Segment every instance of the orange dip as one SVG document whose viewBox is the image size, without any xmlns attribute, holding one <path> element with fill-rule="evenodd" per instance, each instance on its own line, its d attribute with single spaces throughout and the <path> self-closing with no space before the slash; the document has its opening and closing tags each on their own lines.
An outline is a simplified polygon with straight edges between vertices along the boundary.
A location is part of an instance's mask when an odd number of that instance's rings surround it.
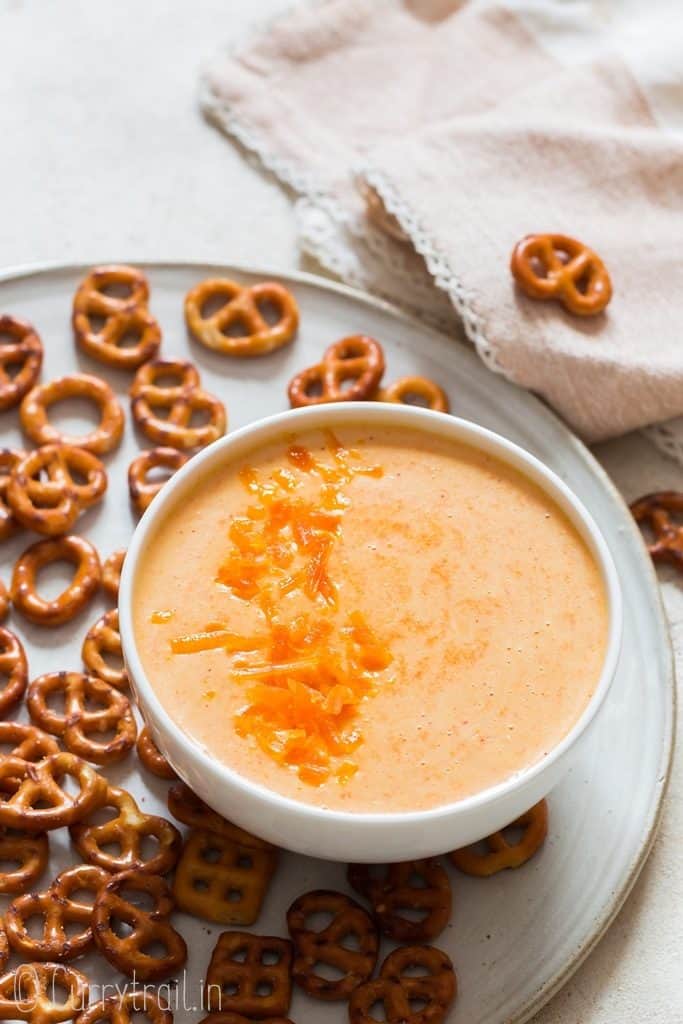
<svg viewBox="0 0 683 1024">
<path fill-rule="evenodd" d="M 552 499 L 520 473 L 494 457 L 463 445 L 406 430 L 356 430 L 296 435 L 254 451 L 248 459 L 207 476 L 167 514 L 141 559 L 134 598 L 135 635 L 142 662 L 156 694 L 174 719 L 212 755 L 241 774 L 287 796 L 329 808 L 363 811 L 419 810 L 450 802 L 499 782 L 543 757 L 575 724 L 597 685 L 606 646 L 607 606 L 600 572 L 582 539 Z"/>
</svg>

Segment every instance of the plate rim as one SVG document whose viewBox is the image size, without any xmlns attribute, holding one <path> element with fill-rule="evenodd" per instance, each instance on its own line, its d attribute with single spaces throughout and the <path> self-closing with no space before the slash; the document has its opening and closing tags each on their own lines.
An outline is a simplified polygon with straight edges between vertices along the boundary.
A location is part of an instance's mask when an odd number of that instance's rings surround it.
<svg viewBox="0 0 683 1024">
<path fill-rule="evenodd" d="M 571 978 L 603 938 L 627 900 L 653 847 L 661 820 L 671 774 L 676 738 L 677 683 L 674 653 L 659 582 L 652 562 L 641 543 L 640 565 L 643 583 L 648 590 L 662 643 L 664 680 L 669 699 L 665 701 L 664 741 L 660 755 L 660 767 L 642 840 L 622 883 L 605 903 L 589 935 L 557 973 L 545 982 L 506 1024 L 525 1024 L 548 1003 Z M 149 259 L 70 261 L 37 261 L 1 268 L 0 285 L 11 281 L 63 272 L 86 272 L 94 266 L 119 263 L 141 267 L 148 270 L 178 270 L 182 269 L 264 276 L 306 285 L 325 292 L 330 292 L 378 310 L 430 335 L 441 344 L 458 344 L 461 356 L 486 369 L 472 348 L 390 302 L 333 279 L 301 270 L 271 266 L 226 262 L 203 258 L 153 260 Z M 591 451 L 539 397 L 502 377 L 528 404 L 534 415 L 552 426 L 593 476 L 597 478 L 622 513 L 624 521 L 631 533 L 641 537 L 623 496 Z"/>
</svg>

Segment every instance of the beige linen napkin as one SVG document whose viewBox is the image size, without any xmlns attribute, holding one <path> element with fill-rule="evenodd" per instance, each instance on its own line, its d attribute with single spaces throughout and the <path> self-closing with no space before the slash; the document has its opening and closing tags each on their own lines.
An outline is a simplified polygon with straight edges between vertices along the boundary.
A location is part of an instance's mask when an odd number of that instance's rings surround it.
<svg viewBox="0 0 683 1024">
<path fill-rule="evenodd" d="M 454 326 L 454 309 L 469 339 L 492 368 L 541 395 L 587 440 L 601 439 L 683 414 L 683 60 L 683 19 L 675 4 L 661 0 L 643 5 L 624 0 L 594 2 L 455 0 L 319 0 L 299 7 L 274 22 L 237 54 L 220 56 L 204 76 L 203 101 L 206 112 L 299 194 L 303 244 L 334 272 Z M 598 251 L 611 273 L 615 294 L 605 313 L 593 319 L 575 319 L 556 303 L 536 302 L 517 292 L 507 266 L 513 244 L 526 233 L 550 231 L 574 235 Z M 363 193 L 372 188 L 410 241 L 399 241 L 368 216 Z M 667 426 L 662 434 L 671 440 L 676 430 Z"/>
</svg>

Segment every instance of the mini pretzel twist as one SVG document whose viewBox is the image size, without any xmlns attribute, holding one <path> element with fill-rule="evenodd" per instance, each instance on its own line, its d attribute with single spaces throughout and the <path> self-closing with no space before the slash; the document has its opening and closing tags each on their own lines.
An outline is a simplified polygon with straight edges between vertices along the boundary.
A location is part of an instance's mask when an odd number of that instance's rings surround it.
<svg viewBox="0 0 683 1024">
<path fill-rule="evenodd" d="M 456 868 L 469 875 L 480 877 L 489 877 L 502 870 L 519 868 L 535 855 L 543 844 L 547 835 L 548 815 L 546 800 L 542 800 L 502 830 L 487 837 L 482 841 L 488 849 L 483 853 L 479 852 L 477 844 L 451 852 L 449 858 Z M 510 843 L 505 835 L 506 829 L 522 829 L 522 836 L 518 843 Z"/>
<path fill-rule="evenodd" d="M 113 818 L 101 824 L 91 823 L 86 819 L 82 820 L 70 830 L 74 844 L 84 860 L 111 873 L 133 870 L 155 875 L 165 874 L 174 867 L 179 857 L 182 843 L 179 831 L 165 818 L 142 813 L 132 796 L 125 790 L 109 785 L 101 807 L 114 808 L 118 813 Z M 156 841 L 157 849 L 145 858 L 144 851 L 145 841 L 151 837 Z M 115 846 L 115 852 L 109 852 L 107 846 Z"/>
<path fill-rule="evenodd" d="M 208 831 L 224 837 L 242 846 L 260 848 L 272 848 L 270 844 L 246 831 L 224 818 L 206 804 L 183 782 L 179 782 L 169 787 L 167 799 L 169 811 L 178 820 L 196 829 Z"/>
<path fill-rule="evenodd" d="M 82 537 L 71 535 L 37 542 L 26 549 L 15 564 L 11 587 L 12 602 L 16 609 L 29 620 L 39 625 L 54 627 L 69 621 L 81 611 L 97 591 L 101 576 L 100 562 L 95 548 Z M 37 575 L 42 568 L 57 561 L 66 561 L 75 565 L 76 571 L 72 581 L 62 593 L 53 599 L 41 598 L 36 589 Z"/>
<path fill-rule="evenodd" d="M 96 899 L 92 919 L 93 934 L 97 947 L 106 959 L 121 972 L 144 982 L 159 980 L 173 974 L 183 966 L 187 958 L 187 948 L 182 936 L 171 926 L 170 917 L 173 907 L 173 900 L 168 885 L 162 877 L 134 870 L 115 875 L 102 889 Z M 136 892 L 152 898 L 155 904 L 151 911 L 142 910 L 131 901 L 129 894 Z M 124 939 L 114 931 L 114 923 L 121 920 L 132 929 Z M 157 956 L 144 951 L 157 943 L 164 947 L 164 955 Z"/>
<path fill-rule="evenodd" d="M 57 963 L 22 963 L 19 967 L 0 977 L 0 1020 L 23 1021 L 29 1024 L 57 1024 L 64 1021 L 72 1021 L 88 1002 L 88 982 L 84 975 L 73 967 Z M 58 1003 L 57 996 L 59 990 L 66 990 L 66 998 Z"/>
<path fill-rule="evenodd" d="M 47 831 L 77 822 L 101 805 L 106 795 L 106 782 L 89 764 L 70 753 L 61 751 L 35 763 L 11 756 L 0 759 L 0 826 L 33 833 Z M 79 788 L 75 795 L 66 791 L 61 784 L 65 775 L 73 779 Z M 13 780 L 10 794 L 4 791 L 7 780 Z"/>
<path fill-rule="evenodd" d="M 102 575 L 101 582 L 102 588 L 110 599 L 116 602 L 118 597 L 121 573 L 126 553 L 126 549 L 117 549 L 109 555 L 102 565 Z"/>
<path fill-rule="evenodd" d="M 610 277 L 602 260 L 592 249 L 577 240 L 563 234 L 551 233 L 526 236 L 517 243 L 511 255 L 510 269 L 521 290 L 532 299 L 556 299 L 571 313 L 581 316 L 591 316 L 602 312 L 611 299 L 612 289 Z"/>
<path fill-rule="evenodd" d="M 397 379 L 394 383 L 379 391 L 377 396 L 380 401 L 393 403 L 422 406 L 432 410 L 446 413 L 450 412 L 450 403 L 447 395 L 435 382 L 420 376 L 408 376 Z"/>
<path fill-rule="evenodd" d="M 111 387 L 101 378 L 86 374 L 74 374 L 34 387 L 23 399 L 20 408 L 20 418 L 22 427 L 27 436 L 37 445 L 56 444 L 68 444 L 99 455 L 112 451 L 120 443 L 124 425 L 123 411 Z M 65 434 L 50 424 L 47 413 L 48 407 L 54 403 L 71 398 L 83 398 L 93 402 L 100 408 L 100 424 L 92 431 L 82 436 Z"/>
<path fill-rule="evenodd" d="M 0 871 L 0 894 L 15 894 L 25 892 L 38 880 L 47 868 L 49 857 L 49 837 L 44 833 L 34 835 L 13 831 L 0 834 L 0 862 L 14 865 Z"/>
<path fill-rule="evenodd" d="M 139 1015 L 144 1014 L 149 1024 L 173 1024 L 173 1015 L 167 1007 L 161 1003 L 157 994 L 144 990 L 115 994 L 90 1005 L 77 1019 L 74 1024 L 141 1024 Z"/>
<path fill-rule="evenodd" d="M 122 660 L 122 648 L 119 627 L 119 616 L 118 609 L 114 608 L 103 614 L 88 631 L 84 640 L 81 653 L 83 661 L 89 672 L 101 679 L 114 688 L 123 691 L 129 689 L 129 679 Z M 105 654 L 111 655 L 121 663 L 119 668 L 111 664 L 104 658 Z"/>
<path fill-rule="evenodd" d="M 384 355 L 380 344 L 370 336 L 354 335 L 339 340 L 326 349 L 321 362 L 302 371 L 293 377 L 288 386 L 288 396 L 292 407 L 299 407 L 345 401 L 369 400 L 374 396 L 385 368 Z"/>
<path fill-rule="evenodd" d="M 151 450 L 142 452 L 131 462 L 128 472 L 128 483 L 130 498 L 134 509 L 138 515 L 142 515 L 153 499 L 159 492 L 167 481 L 158 479 L 153 481 L 147 479 L 148 475 L 152 470 L 160 467 L 169 471 L 169 478 L 189 460 L 189 455 L 169 447 L 158 447 Z"/>
<path fill-rule="evenodd" d="M 190 332 L 204 346 L 220 353 L 235 356 L 253 356 L 262 355 L 281 347 L 292 340 L 298 327 L 299 313 L 294 296 L 283 286 L 274 282 L 265 282 L 246 287 L 228 279 L 210 279 L 199 283 L 185 297 L 185 317 Z M 217 300 L 226 300 L 213 315 L 204 316 L 203 311 L 208 303 Z M 260 310 L 267 305 L 277 312 L 277 321 L 271 325 Z M 237 337 L 230 332 L 239 327 L 241 332 Z"/>
<path fill-rule="evenodd" d="M 0 580 L 0 622 L 4 620 L 9 612 L 10 600 L 10 595 L 6 586 L 2 580 Z"/>
<path fill-rule="evenodd" d="M 22 895 L 12 901 L 5 914 L 5 925 L 10 946 L 17 953 L 28 960 L 68 962 L 87 952 L 94 945 L 90 926 L 93 904 L 72 897 L 73 893 L 84 891 L 97 893 L 111 876 L 105 871 L 92 865 L 76 865 L 61 872 L 45 892 Z M 43 929 L 41 938 L 35 938 L 30 935 L 27 924 L 28 920 L 35 917 L 41 917 Z M 77 925 L 82 926 L 76 934 L 68 926 Z"/>
<path fill-rule="evenodd" d="M 683 571 L 683 523 L 673 518 L 683 516 L 683 493 L 669 491 L 663 491 L 645 495 L 631 505 L 631 511 L 638 525 L 648 525 L 654 534 L 653 542 L 647 545 L 648 551 L 654 561 L 669 563 Z"/>
<path fill-rule="evenodd" d="M 100 266 L 92 270 L 81 283 L 74 297 L 72 322 L 75 339 L 81 349 L 104 364 L 117 369 L 132 370 L 156 355 L 161 341 L 161 330 L 158 322 L 148 310 L 149 290 L 147 277 L 139 270 L 128 265 Z M 124 296 L 109 295 L 106 290 L 114 285 L 129 290 Z M 123 346 L 122 341 L 132 336 L 138 339 L 135 344 Z M 101 327 L 92 321 L 102 320 Z"/>
<path fill-rule="evenodd" d="M 380 971 L 380 977 L 400 984 L 411 1000 L 424 1000 L 427 1005 L 423 1011 L 426 1015 L 425 1020 L 438 1020 L 442 1019 L 457 993 L 457 981 L 451 960 L 443 951 L 431 946 L 402 946 L 390 953 L 385 960 Z M 416 968 L 423 972 L 418 975 L 407 973 Z"/>
<path fill-rule="evenodd" d="M 47 444 L 23 456 L 12 471 L 6 493 L 6 497 L 17 521 L 23 526 L 42 534 L 53 536 L 63 534 L 72 528 L 81 513 L 102 499 L 107 487 L 107 476 L 101 461 L 87 450 L 66 444 Z"/>
<path fill-rule="evenodd" d="M 0 315 L 0 412 L 16 406 L 35 384 L 39 376 L 43 358 L 43 346 L 39 336 L 33 327 L 27 322 L 19 318 L 8 315 Z M 8 367 L 19 368 L 16 372 L 8 373 Z"/>
<path fill-rule="evenodd" d="M 377 929 L 369 913 L 347 896 L 334 891 L 318 890 L 301 896 L 291 905 L 287 913 L 287 924 L 294 946 L 293 979 L 308 995 L 327 1001 L 347 999 L 353 990 L 371 977 L 375 967 L 379 945 Z M 330 913 L 330 923 L 317 932 L 307 926 L 310 918 L 317 913 Z M 342 976 L 332 981 L 315 971 L 318 964 L 328 965 L 340 972 Z M 351 938 L 355 940 L 357 949 L 344 944 Z"/>
<path fill-rule="evenodd" d="M 220 935 L 207 970 L 205 990 L 205 1005 L 210 1010 L 230 1011 L 255 1018 L 284 1017 L 288 1011 L 291 999 L 291 981 L 292 945 L 290 941 L 275 937 L 263 937 L 243 932 L 225 932 Z"/>
<path fill-rule="evenodd" d="M 24 649 L 18 637 L 8 629 L 0 627 L 0 677 L 7 681 L 0 692 L 0 716 L 3 716 L 20 702 L 26 689 L 28 678 L 28 665 Z"/>
<path fill-rule="evenodd" d="M 0 541 L 7 539 L 13 535 L 20 525 L 7 501 L 7 492 L 12 471 L 15 467 L 25 456 L 25 452 L 6 448 L 0 448 Z"/>
<path fill-rule="evenodd" d="M 138 737 L 137 744 L 137 751 L 139 759 L 145 768 L 157 777 L 168 780 L 175 780 L 177 777 L 175 772 L 166 759 L 161 753 L 153 740 L 148 726 L 144 726 Z"/>
<path fill-rule="evenodd" d="M 54 738 L 34 725 L 17 722 L 0 721 L 0 746 L 12 748 L 6 752 L 11 756 L 18 757 L 25 761 L 37 762 L 52 754 L 59 752 L 59 745 Z M 19 784 L 19 780 L 8 778 L 3 781 L 2 788 L 9 792 L 13 792 Z"/>
<path fill-rule="evenodd" d="M 154 443 L 184 450 L 204 447 L 214 441 L 225 432 L 226 424 L 225 408 L 217 398 L 202 390 L 199 385 L 199 374 L 191 363 L 178 360 L 154 360 L 139 367 L 130 390 L 132 414 L 137 425 Z M 207 421 L 196 426 L 190 424 L 195 413 L 207 416 Z M 159 384 L 159 379 L 170 377 L 177 380 L 177 384 Z M 165 417 L 159 415 L 160 411 L 168 413 Z"/>
<path fill-rule="evenodd" d="M 382 866 L 380 877 L 375 876 L 369 865 L 355 864 L 349 866 L 348 877 L 350 884 L 370 902 L 383 934 L 400 942 L 417 942 L 432 939 L 442 932 L 449 920 L 451 909 L 451 890 L 448 876 L 443 868 L 434 860 L 420 860 Z M 413 920 L 401 914 L 401 910 L 419 911 L 425 915 L 421 919 Z"/>
</svg>

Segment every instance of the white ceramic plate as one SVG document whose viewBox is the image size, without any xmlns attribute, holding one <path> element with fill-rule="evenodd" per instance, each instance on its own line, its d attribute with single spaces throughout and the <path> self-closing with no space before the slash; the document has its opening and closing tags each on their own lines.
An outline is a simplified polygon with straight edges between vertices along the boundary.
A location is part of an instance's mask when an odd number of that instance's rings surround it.
<svg viewBox="0 0 683 1024">
<path fill-rule="evenodd" d="M 550 796 L 550 836 L 542 852 L 523 869 L 482 881 L 452 873 L 454 910 L 451 924 L 436 943 L 450 954 L 458 972 L 460 993 L 450 1019 L 463 1024 L 500 1024 L 527 1021 L 569 977 L 607 928 L 632 887 L 653 840 L 668 773 L 672 746 L 674 687 L 671 652 L 653 571 L 625 505 L 591 455 L 541 403 L 488 371 L 470 351 L 376 301 L 303 274 L 285 279 L 296 295 L 303 317 L 295 344 L 262 359 L 239 361 L 217 356 L 188 339 L 181 310 L 184 293 L 203 277 L 223 274 L 247 281 L 274 275 L 200 264 L 148 265 L 152 293 L 151 308 L 164 327 L 163 354 L 193 359 L 201 372 L 204 386 L 224 399 L 232 428 L 287 408 L 286 383 L 295 371 L 315 361 L 325 346 L 343 335 L 362 331 L 378 338 L 386 348 L 388 380 L 413 372 L 436 378 L 449 394 L 454 412 L 503 434 L 540 457 L 568 483 L 591 511 L 609 544 L 622 579 L 625 608 L 624 649 L 617 678 L 574 770 Z M 0 311 L 23 316 L 35 324 L 45 343 L 44 380 L 79 369 L 106 376 L 125 402 L 130 375 L 109 371 L 75 350 L 70 327 L 71 296 L 86 267 L 54 267 L 8 273 L 0 277 Z M 149 447 L 128 422 L 122 446 L 106 460 L 110 486 L 104 502 L 86 514 L 76 528 L 95 543 L 103 557 L 127 543 L 135 522 L 128 505 L 126 468 L 140 446 Z M 286 934 L 283 915 L 295 896 L 319 886 L 347 890 L 344 866 L 285 854 L 256 929 L 263 934 Z M 12 615 L 8 623 L 26 642 L 32 676 L 58 668 L 79 668 L 83 634 L 106 606 L 95 602 L 75 622 L 56 630 L 39 629 Z M 220 928 L 178 914 L 177 923 L 191 951 L 184 983 L 178 987 L 176 1022 L 199 1022 L 201 982 Z M 131 791 L 146 811 L 164 814 L 166 784 L 139 770 L 134 756 L 108 774 Z M 331 1024 L 348 1020 L 344 1004 L 316 1004 L 296 991 L 290 1015 L 297 1024 Z M 50 877 L 76 859 L 62 832 L 53 833 Z M 78 963 L 96 986 L 118 980 L 113 969 L 93 955 Z M 22 535 L 0 548 L 0 575 L 8 581 L 13 560 L 33 538 Z M 15 411 L 1 416 L 2 445 L 22 444 Z M 81 408 L 52 421 L 82 427 Z M 59 576 L 44 586 L 61 589 Z"/>
</svg>

